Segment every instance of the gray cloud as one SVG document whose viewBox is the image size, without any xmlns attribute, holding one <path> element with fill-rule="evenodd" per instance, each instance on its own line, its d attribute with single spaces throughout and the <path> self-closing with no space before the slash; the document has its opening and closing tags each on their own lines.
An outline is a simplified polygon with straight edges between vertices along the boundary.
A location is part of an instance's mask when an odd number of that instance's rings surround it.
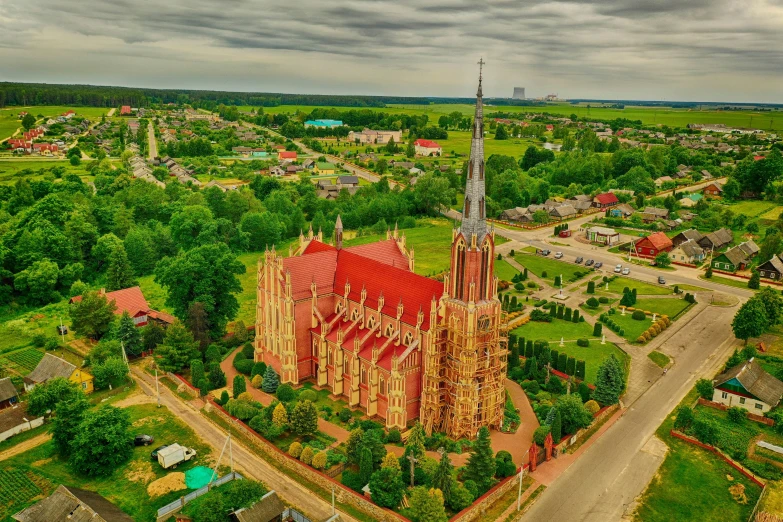
<svg viewBox="0 0 783 522">
<path fill-rule="evenodd" d="M 507 97 L 515 85 L 524 85 L 533 96 L 555 92 L 568 97 L 758 101 L 783 102 L 783 0 L 527 0 L 492 0 L 352 0 L 348 1 L 298 0 L 286 3 L 261 0 L 172 0 L 165 2 L 118 0 L 3 0 L 0 15 L 0 79 L 27 81 L 105 83 L 140 86 L 302 92 L 469 96 L 475 87 L 475 61 L 482 55 L 488 61 L 485 94 Z"/>
</svg>

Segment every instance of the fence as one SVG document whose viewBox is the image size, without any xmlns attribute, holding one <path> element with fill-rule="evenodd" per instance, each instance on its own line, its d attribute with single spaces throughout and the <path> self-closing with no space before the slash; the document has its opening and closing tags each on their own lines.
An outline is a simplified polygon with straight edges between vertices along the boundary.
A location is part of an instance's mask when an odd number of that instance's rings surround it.
<svg viewBox="0 0 783 522">
<path fill-rule="evenodd" d="M 746 411 L 746 417 L 750 420 L 770 426 L 774 426 L 774 419 L 769 418 Z M 725 411 L 729 408 L 726 405 L 707 400 L 701 397 L 698 400 L 698 404 L 703 406 L 722 411 Z"/>
<path fill-rule="evenodd" d="M 725 454 L 718 448 L 714 446 L 700 442 L 696 439 L 671 429 L 670 432 L 671 436 L 707 450 L 715 454 L 724 460 L 728 464 L 751 481 L 763 489 L 766 485 L 764 481 Z"/>
<path fill-rule="evenodd" d="M 177 500 L 157 510 L 157 520 L 160 521 L 183 508 L 186 504 L 207 493 L 213 488 L 220 486 L 235 479 L 240 479 L 244 478 L 238 473 L 232 472 L 220 478 L 195 491 L 191 492 Z M 303 519 L 308 522 L 307 519 Z"/>
<path fill-rule="evenodd" d="M 288 520 L 290 519 L 296 522 L 311 522 L 309 518 L 306 517 L 295 509 L 291 508 L 286 508 L 282 514 L 282 520 Z"/>
<path fill-rule="evenodd" d="M 340 464 L 332 467 L 327 470 L 323 470 L 322 473 L 323 473 L 331 478 L 335 478 L 343 472 L 346 466 L 344 462 Z"/>
</svg>

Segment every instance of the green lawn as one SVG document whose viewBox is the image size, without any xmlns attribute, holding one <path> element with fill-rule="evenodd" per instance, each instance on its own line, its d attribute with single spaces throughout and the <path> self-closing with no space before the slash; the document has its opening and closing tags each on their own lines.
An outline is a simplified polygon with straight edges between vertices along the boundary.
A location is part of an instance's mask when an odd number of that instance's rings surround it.
<svg viewBox="0 0 783 522">
<path fill-rule="evenodd" d="M 154 520 L 157 509 L 183 495 L 187 490 L 172 492 L 162 496 L 151 498 L 147 492 L 147 483 L 162 477 L 168 473 L 155 462 L 150 461 L 150 447 L 139 447 L 134 449 L 133 456 L 129 462 L 121 466 L 109 477 L 89 478 L 74 473 L 66 462 L 54 454 L 53 444 L 51 441 L 0 463 L 0 470 L 16 469 L 28 474 L 44 485 L 43 493 L 48 494 L 61 483 L 98 492 L 131 516 L 135 520 Z M 201 442 L 190 428 L 169 412 L 167 408 L 156 408 L 156 404 L 133 405 L 126 408 L 134 425 L 132 433 L 145 433 L 155 437 L 155 445 L 177 443 L 197 449 L 197 457 L 192 461 L 184 463 L 177 468 L 178 473 L 199 465 L 209 465 L 211 449 Z M 6 515 L 21 510 L 34 502 L 33 497 L 9 506 L 0 506 L 6 509 Z"/>
<path fill-rule="evenodd" d="M 24 177 L 29 180 L 39 180 L 48 177 L 54 179 L 53 174 L 49 171 L 54 167 L 60 167 L 64 168 L 66 174 L 75 174 L 80 176 L 85 180 L 91 174 L 86 169 L 87 163 L 85 162 L 78 166 L 71 166 L 67 160 L 61 159 L 44 159 L 38 157 L 5 159 L 0 159 L 0 184 L 14 184 L 18 178 Z"/>
<path fill-rule="evenodd" d="M 507 261 L 503 260 L 495 260 L 494 271 L 495 269 L 495 274 L 500 280 L 511 281 L 514 276 L 519 273 L 517 269 L 510 265 Z"/>
<path fill-rule="evenodd" d="M 689 306 L 689 303 L 683 299 L 673 298 L 661 298 L 651 299 L 639 298 L 634 306 L 634 308 L 652 312 L 661 315 L 666 315 L 672 320 L 676 315 Z"/>
<path fill-rule="evenodd" d="M 558 341 L 562 338 L 568 341 L 574 341 L 580 338 L 588 338 L 592 336 L 592 326 L 584 322 L 575 323 L 560 319 L 554 318 L 551 323 L 532 321 L 513 330 L 513 333 L 519 337 L 524 337 L 530 340 L 537 340 L 541 339 L 550 341 Z"/>
<path fill-rule="evenodd" d="M 654 350 L 648 353 L 648 358 L 654 362 L 657 365 L 662 368 L 666 367 L 671 361 L 669 357 L 662 353 Z"/>
<path fill-rule="evenodd" d="M 542 275 L 545 271 L 547 276 L 543 278 L 552 284 L 556 275 L 563 275 L 565 285 L 570 281 L 578 280 L 577 273 L 583 274 L 589 270 L 582 266 L 557 260 L 539 255 L 516 253 L 514 259 L 524 267 L 534 274 L 539 277 L 543 277 Z"/>
<path fill-rule="evenodd" d="M 672 293 L 672 289 L 662 285 L 654 285 L 641 281 L 625 277 L 618 277 L 609 283 L 609 291 L 620 295 L 626 287 L 630 290 L 636 289 L 638 295 L 664 295 Z M 603 291 L 607 285 L 604 283 L 597 283 L 596 287 L 600 287 Z"/>
<path fill-rule="evenodd" d="M 598 368 L 602 362 L 612 354 L 619 360 L 621 365 L 625 371 L 625 376 L 627 380 L 630 361 L 629 356 L 614 344 L 608 342 L 603 345 L 596 339 L 591 339 L 589 347 L 580 347 L 574 342 L 566 342 L 562 347 L 557 344 L 550 344 L 550 348 L 574 357 L 578 360 L 584 360 L 586 364 L 586 375 L 585 379 L 588 383 L 595 384 Z"/>
<path fill-rule="evenodd" d="M 21 122 L 17 117 L 19 111 L 15 111 L 3 109 L 4 110 L 0 110 L 0 140 L 11 137 L 18 128 L 21 127 Z"/>
<path fill-rule="evenodd" d="M 741 288 L 743 289 L 750 290 L 747 285 L 747 280 L 741 280 L 719 276 L 720 275 L 713 275 L 710 279 L 703 276 L 699 276 L 700 279 L 717 283 L 737 288 Z"/>
<path fill-rule="evenodd" d="M 622 316 L 619 309 L 615 314 L 609 317 L 624 330 L 624 338 L 631 342 L 635 342 L 640 335 L 651 326 L 652 322 L 651 317 L 647 317 L 643 320 L 633 320 L 631 312 L 626 312 L 626 316 Z M 605 324 L 603 328 L 607 328 Z"/>
<path fill-rule="evenodd" d="M 7 107 L 8 110 L 14 114 L 17 114 L 21 111 L 27 111 L 38 117 L 42 115 L 47 118 L 52 117 L 56 117 L 61 115 L 69 110 L 75 111 L 77 117 L 83 117 L 94 120 L 109 112 L 111 108 L 101 107 L 69 106 L 26 106 L 22 107 Z"/>
</svg>

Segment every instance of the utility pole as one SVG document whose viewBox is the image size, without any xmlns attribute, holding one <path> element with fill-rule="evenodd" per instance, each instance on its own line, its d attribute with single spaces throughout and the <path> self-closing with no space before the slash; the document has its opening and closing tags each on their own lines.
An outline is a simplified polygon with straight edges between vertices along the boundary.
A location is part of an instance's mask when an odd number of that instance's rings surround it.
<svg viewBox="0 0 783 522">
<path fill-rule="evenodd" d="M 414 486 L 414 475 L 415 465 L 418 461 L 413 454 L 409 454 L 407 458 L 410 462 L 410 487 L 413 488 Z"/>
<path fill-rule="evenodd" d="M 60 316 L 60 332 L 63 346 L 65 346 L 65 328 L 62 321 L 62 319 Z"/>
<path fill-rule="evenodd" d="M 517 510 L 518 512 L 521 508 L 521 502 L 522 484 L 524 476 L 525 469 L 524 466 L 520 466 L 520 471 L 518 475 L 519 479 L 518 489 Z"/>
</svg>

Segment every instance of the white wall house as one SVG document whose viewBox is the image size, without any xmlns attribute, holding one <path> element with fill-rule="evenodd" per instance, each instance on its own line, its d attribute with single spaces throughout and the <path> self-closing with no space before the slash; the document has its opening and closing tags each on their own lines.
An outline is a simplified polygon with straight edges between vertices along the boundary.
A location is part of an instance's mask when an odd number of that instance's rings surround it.
<svg viewBox="0 0 783 522">
<path fill-rule="evenodd" d="M 752 358 L 749 361 L 739 364 L 719 376 L 714 382 L 713 401 L 731 407 L 741 407 L 752 413 L 760 415 L 777 406 L 783 396 L 783 383 L 765 371 Z"/>
</svg>

